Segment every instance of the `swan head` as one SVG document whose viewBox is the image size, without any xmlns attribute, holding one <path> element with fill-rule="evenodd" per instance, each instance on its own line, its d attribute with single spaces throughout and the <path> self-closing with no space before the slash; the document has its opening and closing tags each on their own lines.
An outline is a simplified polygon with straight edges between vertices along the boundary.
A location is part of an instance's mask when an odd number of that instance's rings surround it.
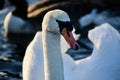
<svg viewBox="0 0 120 80">
<path fill-rule="evenodd" d="M 43 20 L 42 25 L 42 30 L 47 31 L 58 34 L 62 34 L 63 36 L 70 46 L 72 48 L 77 50 L 79 47 L 78 43 L 76 42 L 72 34 L 73 26 L 71 23 L 70 19 L 67 13 L 61 10 L 57 9 L 53 10 L 52 10 L 46 13 Z"/>
</svg>

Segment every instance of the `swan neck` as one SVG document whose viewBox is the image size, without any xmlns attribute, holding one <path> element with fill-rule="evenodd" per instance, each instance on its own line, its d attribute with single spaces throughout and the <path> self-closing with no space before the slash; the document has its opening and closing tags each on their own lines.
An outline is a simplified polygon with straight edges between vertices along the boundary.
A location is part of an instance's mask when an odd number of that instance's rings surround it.
<svg viewBox="0 0 120 80">
<path fill-rule="evenodd" d="M 45 80 L 64 80 L 63 71 L 63 65 L 61 52 L 60 47 L 60 35 L 58 34 L 53 33 L 45 31 L 43 31 L 42 34 L 43 48 L 44 55 L 44 59 L 45 73 Z"/>
</svg>

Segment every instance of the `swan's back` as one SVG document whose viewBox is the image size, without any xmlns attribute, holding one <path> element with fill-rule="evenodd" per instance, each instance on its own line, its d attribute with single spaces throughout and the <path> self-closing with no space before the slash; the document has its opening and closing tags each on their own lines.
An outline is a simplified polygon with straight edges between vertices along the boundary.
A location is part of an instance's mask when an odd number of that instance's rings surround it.
<svg viewBox="0 0 120 80">
<path fill-rule="evenodd" d="M 97 55 L 97 57 L 99 53 L 100 55 L 101 56 L 103 56 L 103 54 L 107 55 L 111 55 L 109 56 L 113 55 L 116 56 L 114 55 L 119 55 L 119 53 L 118 53 L 120 50 L 120 36 L 119 32 L 115 29 L 109 24 L 105 23 L 106 24 L 103 24 L 99 26 L 94 29 L 89 31 L 89 36 L 88 34 L 89 39 L 93 42 L 94 46 L 94 50 L 95 48 L 97 52 L 95 53 L 98 53 L 98 54 L 93 53 L 92 55 L 95 55 L 93 54 Z M 112 53 L 110 54 L 105 54 L 107 53 Z"/>
<path fill-rule="evenodd" d="M 119 78 L 120 72 L 120 61 L 119 63 L 120 59 L 120 35 L 118 31 L 114 29 L 111 25 L 107 24 L 102 24 L 104 25 L 99 26 L 94 29 L 90 31 L 89 32 L 89 39 L 93 42 L 94 46 L 94 49 L 91 56 L 82 60 L 79 64 L 78 67 L 80 68 L 77 68 L 76 72 L 80 71 L 79 72 L 79 75 L 75 78 L 78 78 L 82 80 L 120 80 L 120 76 Z"/>
</svg>

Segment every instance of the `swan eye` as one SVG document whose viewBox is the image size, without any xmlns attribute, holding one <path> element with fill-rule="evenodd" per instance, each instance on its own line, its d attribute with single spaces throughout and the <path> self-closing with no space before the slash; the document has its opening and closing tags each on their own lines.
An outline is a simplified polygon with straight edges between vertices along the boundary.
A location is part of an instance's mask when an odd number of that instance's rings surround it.
<svg viewBox="0 0 120 80">
<path fill-rule="evenodd" d="M 60 32 L 64 29 L 62 28 L 67 28 L 68 31 L 72 31 L 73 30 L 73 26 L 71 22 L 69 21 L 65 21 L 65 22 L 57 20 L 55 21 L 58 22 L 60 30 Z"/>
</svg>

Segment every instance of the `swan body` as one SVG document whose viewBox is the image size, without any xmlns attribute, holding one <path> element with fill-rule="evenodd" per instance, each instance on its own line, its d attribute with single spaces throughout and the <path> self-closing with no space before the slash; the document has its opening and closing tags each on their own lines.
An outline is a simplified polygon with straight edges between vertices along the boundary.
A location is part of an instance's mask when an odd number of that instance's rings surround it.
<svg viewBox="0 0 120 80">
<path fill-rule="evenodd" d="M 4 26 L 5 32 L 4 34 L 5 36 L 9 34 L 7 33 L 34 33 L 35 31 L 35 29 L 30 23 L 23 19 L 19 17 L 13 15 L 12 12 L 9 12 L 5 18 L 4 22 Z"/>
<path fill-rule="evenodd" d="M 1 10 L 0 11 L 0 24 L 3 24 L 5 17 L 9 12 L 14 10 L 16 8 L 14 6 L 10 6 L 5 8 Z"/>
<path fill-rule="evenodd" d="M 44 80 L 44 67 L 43 64 L 44 66 L 43 62 L 44 64 L 43 56 L 43 50 L 42 43 L 41 39 L 42 41 L 41 32 L 37 32 L 34 38 L 30 44 L 28 46 L 26 50 L 25 56 L 23 62 L 23 80 L 40 80 L 38 79 Z"/>
<path fill-rule="evenodd" d="M 120 76 L 119 78 L 120 72 L 120 61 L 119 63 L 120 57 L 120 53 L 119 55 L 120 49 L 120 36 L 119 32 L 110 25 L 111 24 L 106 23 L 104 24 L 103 24 L 89 31 L 89 32 L 88 36 L 90 40 L 91 40 L 94 45 L 93 51 L 91 56 L 80 61 L 77 66 L 75 73 L 80 72 L 78 73 L 80 74 L 75 76 L 79 76 L 74 78 L 74 80 L 78 80 L 78 78 L 82 80 L 120 80 Z"/>
<path fill-rule="evenodd" d="M 3 23 L 4 25 L 4 20 L 6 16 L 9 12 L 14 10 L 16 8 L 14 6 L 10 6 L 5 8 L 1 10 L 0 11 L 0 26 L 1 24 L 0 30 L 1 30 L 0 34 L 4 35 L 4 30 L 5 32 L 4 28 Z"/>
</svg>

